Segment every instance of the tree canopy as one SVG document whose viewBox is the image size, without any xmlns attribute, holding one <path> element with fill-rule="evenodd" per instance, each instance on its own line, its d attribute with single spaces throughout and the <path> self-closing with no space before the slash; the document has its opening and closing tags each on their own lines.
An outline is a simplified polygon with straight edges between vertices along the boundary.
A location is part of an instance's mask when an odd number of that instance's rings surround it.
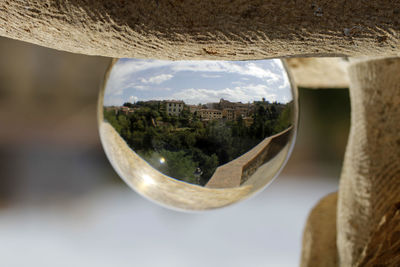
<svg viewBox="0 0 400 267">
<path fill-rule="evenodd" d="M 132 149 L 159 171 L 171 177 L 191 183 L 204 185 L 211 177 L 217 167 L 230 161 L 245 153 L 265 138 L 288 128 L 292 122 L 292 102 L 285 104 L 263 101 L 253 102 L 252 125 L 246 125 L 244 117 L 240 116 L 233 120 L 222 119 L 207 121 L 202 121 L 198 115 L 189 111 L 188 106 L 177 116 L 166 114 L 163 104 L 151 102 L 124 103 L 123 107 L 131 108 L 131 112 L 124 111 L 120 108 L 110 109 L 104 108 L 104 119 L 110 123 Z M 195 172 L 198 167 L 201 171 L 201 177 L 196 177 Z"/>
</svg>

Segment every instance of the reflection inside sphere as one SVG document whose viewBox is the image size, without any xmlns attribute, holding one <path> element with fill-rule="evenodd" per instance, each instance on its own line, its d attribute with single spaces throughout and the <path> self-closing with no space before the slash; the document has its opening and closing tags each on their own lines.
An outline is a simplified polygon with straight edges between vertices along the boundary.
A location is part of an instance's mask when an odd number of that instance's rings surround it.
<svg viewBox="0 0 400 267">
<path fill-rule="evenodd" d="M 101 107 L 100 131 L 105 150 L 116 169 L 131 186 L 138 190 L 138 180 L 149 185 L 149 176 L 156 186 L 173 181 L 179 181 L 188 184 L 210 189 L 224 189 L 246 186 L 246 196 L 265 186 L 278 172 L 286 160 L 294 134 L 297 115 L 297 107 L 288 74 L 280 60 L 239 61 L 172 61 L 120 59 L 112 66 L 104 89 Z M 122 155 L 126 147 L 132 150 Z M 160 189 L 156 190 L 169 190 L 168 194 L 173 194 L 169 188 Z M 121 138 L 123 142 L 114 138 Z"/>
</svg>

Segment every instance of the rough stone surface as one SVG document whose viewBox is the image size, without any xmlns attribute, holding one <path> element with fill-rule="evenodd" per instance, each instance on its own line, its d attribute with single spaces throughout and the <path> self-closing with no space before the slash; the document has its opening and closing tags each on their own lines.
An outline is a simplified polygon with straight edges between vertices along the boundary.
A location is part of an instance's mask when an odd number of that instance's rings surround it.
<svg viewBox="0 0 400 267">
<path fill-rule="evenodd" d="M 286 60 L 287 64 L 290 69 L 297 86 L 301 87 L 318 89 L 325 88 L 349 88 L 349 81 L 347 69 L 349 61 L 343 58 L 288 58 Z"/>
<path fill-rule="evenodd" d="M 321 266 L 328 267 L 332 267 L 337 266 L 336 228 L 336 217 L 337 197 L 337 193 L 333 193 L 326 196 L 318 202 L 309 215 L 303 236 L 301 267 L 317 267 Z"/>
<path fill-rule="evenodd" d="M 373 234 L 364 249 L 357 266 L 373 267 L 376 266 L 391 266 L 395 267 L 399 266 L 400 260 L 400 202 L 392 206 L 390 210 L 385 214 L 381 220 L 377 229 Z"/>
<path fill-rule="evenodd" d="M 400 2 L 383 0 L 370 1 L 358 0 L 350 1 L 308 0 L 288 1 L 284 4 L 279 0 L 268 1 L 254 0 L 211 0 L 199 1 L 157 0 L 153 1 L 143 0 L 132 1 L 120 0 L 71 0 L 67 1 L 35 0 L 28 1 L 16 0 L 2 0 L 0 4 L 0 35 L 57 49 L 78 53 L 111 57 L 161 58 L 166 59 L 258 59 L 287 56 L 389 55 L 394 56 L 400 54 Z"/>
<path fill-rule="evenodd" d="M 341 177 L 338 200 L 337 239 L 340 266 L 354 266 L 359 260 L 363 250 L 378 227 L 383 216 L 389 211 L 393 204 L 400 201 L 400 122 L 400 59 L 390 58 L 386 59 L 374 59 L 359 61 L 350 66 L 349 72 L 350 76 L 350 96 L 352 105 L 351 124 L 350 134 Z M 400 258 L 398 261 L 396 266 L 400 266 Z"/>
</svg>

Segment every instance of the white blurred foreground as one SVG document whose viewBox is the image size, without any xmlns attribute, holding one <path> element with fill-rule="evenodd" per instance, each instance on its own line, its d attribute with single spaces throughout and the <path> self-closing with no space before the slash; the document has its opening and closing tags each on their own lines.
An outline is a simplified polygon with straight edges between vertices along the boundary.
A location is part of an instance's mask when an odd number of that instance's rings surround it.
<svg viewBox="0 0 400 267">
<path fill-rule="evenodd" d="M 50 204 L 29 204 L 22 202 L 9 206 L 0 212 L 0 266 L 39 266 L 43 267 L 64 266 L 94 266 L 98 267 L 107 266 L 171 266 L 175 267 L 220 266 L 298 266 L 300 257 L 302 233 L 307 216 L 312 207 L 321 197 L 337 189 L 337 179 L 323 178 L 286 177 L 280 177 L 265 191 L 251 199 L 227 208 L 201 213 L 182 213 L 165 209 L 142 198 L 125 186 L 105 186 L 73 200 L 59 200 Z"/>
</svg>

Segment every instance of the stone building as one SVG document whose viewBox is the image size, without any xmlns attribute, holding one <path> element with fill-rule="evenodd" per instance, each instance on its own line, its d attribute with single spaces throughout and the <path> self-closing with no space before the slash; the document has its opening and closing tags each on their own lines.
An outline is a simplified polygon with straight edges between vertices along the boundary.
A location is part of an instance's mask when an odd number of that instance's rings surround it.
<svg viewBox="0 0 400 267">
<path fill-rule="evenodd" d="M 236 107 L 234 111 L 235 112 L 235 116 L 236 118 L 241 117 L 243 118 L 248 116 L 249 114 L 249 108 L 244 106 L 240 107 Z"/>
<path fill-rule="evenodd" d="M 221 110 L 213 109 L 202 109 L 198 111 L 198 113 L 200 116 L 202 121 L 207 120 L 217 120 L 222 119 L 223 115 Z"/>
<path fill-rule="evenodd" d="M 231 102 L 227 100 L 225 100 L 222 98 L 221 98 L 219 103 L 218 104 L 220 109 L 235 109 L 237 103 Z"/>
<path fill-rule="evenodd" d="M 235 102 L 231 102 L 222 98 L 221 98 L 219 103 L 217 104 L 220 110 L 228 110 L 225 112 L 227 116 L 226 119 L 231 120 L 235 119 L 239 117 L 246 117 L 250 115 L 253 105 L 249 103 Z M 234 114 L 230 114 L 232 111 L 230 110 L 234 110 L 233 111 Z M 229 117 L 228 118 L 228 113 L 229 113 Z"/>
<path fill-rule="evenodd" d="M 224 118 L 228 120 L 235 120 L 236 116 L 235 115 L 235 110 L 231 108 L 226 108 L 222 110 L 223 119 Z"/>
<path fill-rule="evenodd" d="M 169 116 L 173 115 L 175 116 L 179 116 L 182 111 L 183 111 L 185 104 L 183 101 L 173 100 L 169 100 L 165 101 L 166 112 Z"/>
</svg>

